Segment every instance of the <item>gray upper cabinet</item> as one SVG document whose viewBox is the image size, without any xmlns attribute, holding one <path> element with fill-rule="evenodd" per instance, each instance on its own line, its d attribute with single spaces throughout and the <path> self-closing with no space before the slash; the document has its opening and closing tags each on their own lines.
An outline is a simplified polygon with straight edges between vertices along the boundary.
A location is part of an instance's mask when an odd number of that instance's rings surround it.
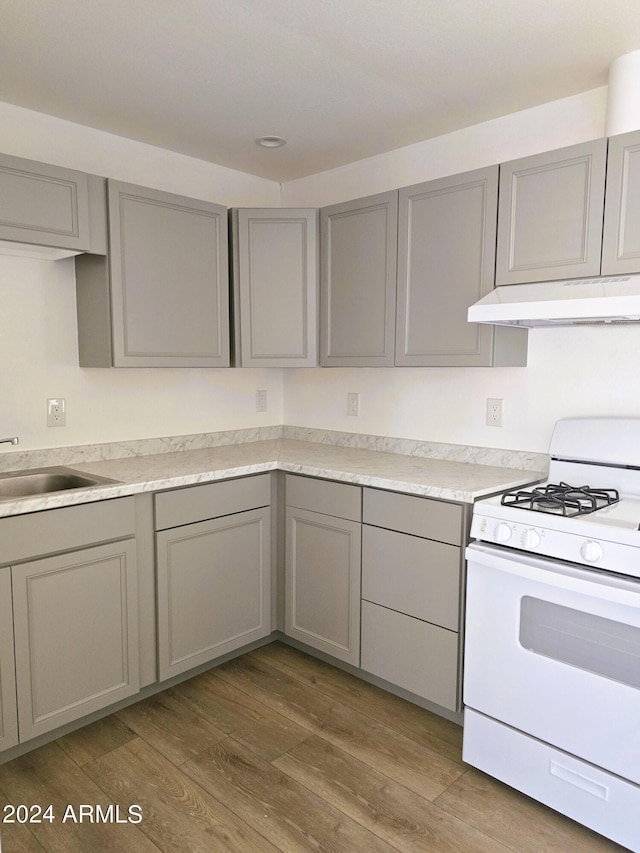
<svg viewBox="0 0 640 853">
<path fill-rule="evenodd" d="M 611 137 L 609 141 L 607 178 L 602 256 L 602 271 L 604 275 L 627 273 L 640 271 L 640 132 L 634 132 Z"/>
<path fill-rule="evenodd" d="M 394 358 L 398 191 L 393 191 L 336 205 L 321 210 L 321 365 L 326 366 L 393 366 Z"/>
<path fill-rule="evenodd" d="M 602 224 L 607 143 L 605 138 L 509 162 L 500 166 L 500 179 L 496 274 L 496 284 L 500 285 L 599 275 L 600 271 Z"/>
<path fill-rule="evenodd" d="M 85 255 L 76 259 L 80 365 L 88 367 L 182 367 L 225 367 L 230 365 L 227 222 L 227 209 L 218 205 L 124 183 L 108 181 L 109 249 L 107 258 Z"/>
<path fill-rule="evenodd" d="M 526 364 L 527 330 L 467 323 L 467 308 L 494 288 L 496 221 L 498 190 L 498 165 L 401 189 L 399 196 L 397 312 L 395 364 L 401 366 L 481 366 Z"/>
<path fill-rule="evenodd" d="M 90 250 L 89 203 L 88 176 L 81 172 L 6 155 L 0 155 L 0 240 L 79 251 Z"/>
<path fill-rule="evenodd" d="M 237 209 L 232 213 L 235 347 L 235 365 L 245 367 L 310 367 L 318 365 L 318 212 L 314 209 Z"/>
</svg>

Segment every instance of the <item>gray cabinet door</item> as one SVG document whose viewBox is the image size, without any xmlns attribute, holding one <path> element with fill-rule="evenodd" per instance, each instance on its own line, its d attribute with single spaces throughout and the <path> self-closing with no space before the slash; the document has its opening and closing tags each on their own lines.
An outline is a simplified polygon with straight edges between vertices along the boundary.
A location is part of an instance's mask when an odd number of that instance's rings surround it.
<svg viewBox="0 0 640 853">
<path fill-rule="evenodd" d="M 235 359 L 237 367 L 309 367 L 318 365 L 318 211 L 313 209 L 242 209 L 233 211 Z"/>
<path fill-rule="evenodd" d="M 80 359 L 81 366 L 152 367 L 224 367 L 230 365 L 227 222 L 227 209 L 218 205 L 124 183 L 108 181 L 109 239 L 109 257 L 83 256 L 76 259 L 77 298 Z"/>
<path fill-rule="evenodd" d="M 498 166 L 436 180 L 399 190 L 397 311 L 395 364 L 401 366 L 492 366 L 505 350 L 494 339 L 504 335 L 504 328 L 467 323 L 467 308 L 494 288 L 496 224 L 498 189 Z M 518 329 L 520 344 L 507 349 L 512 359 L 506 363 L 518 365 L 526 364 L 527 332 Z"/>
<path fill-rule="evenodd" d="M 611 137 L 609 142 L 602 258 L 602 274 L 607 275 L 640 272 L 640 132 L 634 132 Z"/>
<path fill-rule="evenodd" d="M 288 506 L 286 513 L 285 578 L 285 634 L 340 660 L 359 666 L 360 662 L 360 593 L 361 571 L 361 523 L 355 522 Z"/>
<path fill-rule="evenodd" d="M 90 249 L 88 177 L 81 172 L 0 154 L 0 239 L 9 241 L 81 251 Z"/>
<path fill-rule="evenodd" d="M 321 361 L 322 366 L 393 366 L 394 359 L 398 192 L 394 191 L 325 208 L 320 211 L 321 279 Z"/>
<path fill-rule="evenodd" d="M 12 566 L 16 668 L 20 740 L 24 741 L 91 713 L 136 693 L 139 688 L 136 556 L 134 540 L 126 540 Z"/>
<path fill-rule="evenodd" d="M 157 532 L 159 678 L 163 680 L 213 660 L 229 652 L 269 635 L 271 612 L 270 508 L 263 508 Z"/>
<path fill-rule="evenodd" d="M 10 567 L 0 569 L 0 751 L 7 749 L 17 744 L 18 738 L 15 674 L 13 622 Z"/>
<path fill-rule="evenodd" d="M 496 271 L 496 285 L 600 275 L 600 268 L 607 139 L 600 139 L 586 143 L 509 162 L 500 166 L 499 208 Z"/>
</svg>

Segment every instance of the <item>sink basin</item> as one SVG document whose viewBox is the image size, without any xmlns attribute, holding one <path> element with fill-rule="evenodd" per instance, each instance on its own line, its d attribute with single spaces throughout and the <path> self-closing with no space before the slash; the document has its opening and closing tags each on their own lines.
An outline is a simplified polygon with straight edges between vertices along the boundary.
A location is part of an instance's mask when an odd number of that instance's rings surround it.
<svg viewBox="0 0 640 853">
<path fill-rule="evenodd" d="M 43 495 L 76 489 L 93 487 L 117 483 L 118 481 L 81 472 L 65 467 L 51 467 L 39 469 L 33 469 L 0 474 L 0 500 L 31 496 Z"/>
</svg>

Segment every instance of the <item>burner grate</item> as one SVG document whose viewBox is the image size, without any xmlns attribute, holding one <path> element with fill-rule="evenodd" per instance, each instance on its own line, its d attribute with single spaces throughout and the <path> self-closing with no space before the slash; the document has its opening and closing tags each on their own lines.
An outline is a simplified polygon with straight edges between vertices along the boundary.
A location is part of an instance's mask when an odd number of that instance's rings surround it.
<svg viewBox="0 0 640 853">
<path fill-rule="evenodd" d="M 614 489 L 594 489 L 588 486 L 581 486 L 577 487 L 561 482 L 557 484 L 552 484 L 536 487 L 531 490 L 517 490 L 505 493 L 501 499 L 502 505 L 525 509 L 537 512 L 543 512 L 570 517 L 587 514 L 619 502 L 619 492 Z"/>
</svg>

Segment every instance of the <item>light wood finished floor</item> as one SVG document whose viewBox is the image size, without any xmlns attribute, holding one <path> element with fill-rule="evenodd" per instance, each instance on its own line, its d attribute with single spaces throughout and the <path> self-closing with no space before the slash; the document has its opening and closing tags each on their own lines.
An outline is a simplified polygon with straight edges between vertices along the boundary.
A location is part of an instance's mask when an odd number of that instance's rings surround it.
<svg viewBox="0 0 640 853">
<path fill-rule="evenodd" d="M 344 851 L 348 853 L 387 851 L 432 851 L 438 853 L 604 853 L 623 849 L 461 763 L 461 728 L 282 644 L 274 643 L 201 675 L 0 767 L 0 797 L 4 804 L 53 805 L 55 823 L 2 826 L 2 853 L 41 851 L 76 853 L 159 851 L 193 852 L 230 851 Z M 132 804 L 142 805 L 141 824 L 61 822 L 68 805 L 78 814 L 80 805 L 119 804 L 121 821 Z"/>
</svg>

